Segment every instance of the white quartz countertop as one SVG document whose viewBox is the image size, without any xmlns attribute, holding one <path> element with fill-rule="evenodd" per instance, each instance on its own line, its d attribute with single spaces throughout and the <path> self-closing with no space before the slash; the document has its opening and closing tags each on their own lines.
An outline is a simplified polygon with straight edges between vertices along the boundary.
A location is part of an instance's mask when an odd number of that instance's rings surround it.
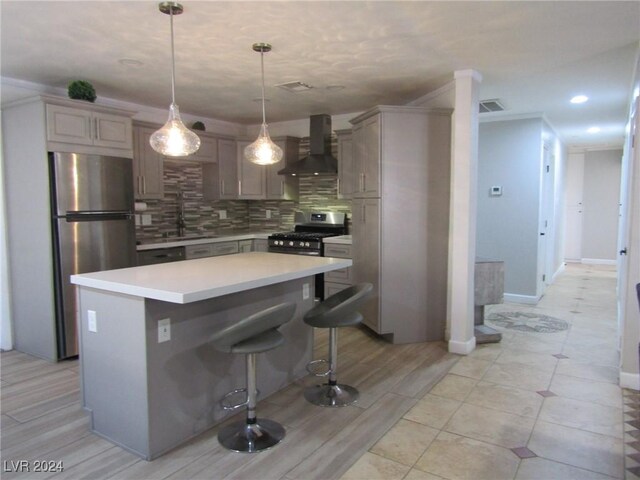
<svg viewBox="0 0 640 480">
<path fill-rule="evenodd" d="M 184 304 L 292 280 L 351 266 L 353 261 L 345 259 L 260 252 L 252 252 L 230 255 L 105 271 L 71 276 L 71 283 L 81 286 L 117 293 L 125 294 L 174 303 Z"/>
<path fill-rule="evenodd" d="M 271 233 L 265 232 L 259 233 L 247 233 L 228 235 L 223 235 L 207 237 L 196 237 L 192 239 L 185 237 L 178 239 L 172 239 L 153 241 L 153 243 L 146 243 L 136 246 L 137 251 L 151 250 L 192 245 L 196 245 L 216 243 L 228 241 L 234 241 L 260 239 L 267 239 Z"/>
<path fill-rule="evenodd" d="M 343 235 L 339 236 L 327 237 L 323 239 L 323 243 L 338 244 L 346 244 L 351 245 L 352 243 L 352 236 L 350 235 Z"/>
</svg>

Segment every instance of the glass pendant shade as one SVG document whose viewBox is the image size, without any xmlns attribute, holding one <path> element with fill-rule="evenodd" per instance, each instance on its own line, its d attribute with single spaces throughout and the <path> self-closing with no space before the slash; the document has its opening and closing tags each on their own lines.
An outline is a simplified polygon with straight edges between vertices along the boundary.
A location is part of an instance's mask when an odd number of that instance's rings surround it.
<svg viewBox="0 0 640 480">
<path fill-rule="evenodd" d="M 169 111 L 169 117 L 164 126 L 152 134 L 150 138 L 150 143 L 153 149 L 162 155 L 176 157 L 189 155 L 194 153 L 199 149 L 201 141 L 198 136 L 184 125 L 181 119 L 178 107 L 175 103 L 171 103 Z"/>
<path fill-rule="evenodd" d="M 258 165 L 271 165 L 280 162 L 283 156 L 283 152 L 281 148 L 270 139 L 266 124 L 262 124 L 261 130 L 258 138 L 244 149 L 244 155 L 247 160 Z"/>
<path fill-rule="evenodd" d="M 201 141 L 199 137 L 185 126 L 181 119 L 178 106 L 175 102 L 175 60 L 173 16 L 183 14 L 183 9 L 182 5 L 176 2 L 163 2 L 158 5 L 161 12 L 170 16 L 171 38 L 171 85 L 172 101 L 169 111 L 169 117 L 164 126 L 152 134 L 149 140 L 152 148 L 157 152 L 166 156 L 178 157 L 190 155 L 194 153 L 199 149 Z"/>
</svg>

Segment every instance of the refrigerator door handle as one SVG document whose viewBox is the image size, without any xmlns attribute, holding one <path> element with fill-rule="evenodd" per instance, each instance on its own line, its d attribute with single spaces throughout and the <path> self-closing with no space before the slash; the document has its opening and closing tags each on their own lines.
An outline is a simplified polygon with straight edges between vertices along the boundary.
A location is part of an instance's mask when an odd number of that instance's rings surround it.
<svg viewBox="0 0 640 480">
<path fill-rule="evenodd" d="M 75 211 L 71 211 L 61 217 L 66 219 L 67 222 L 93 221 L 100 220 L 117 220 L 128 219 L 132 217 L 132 213 L 128 211 L 105 211 L 97 212 Z"/>
</svg>

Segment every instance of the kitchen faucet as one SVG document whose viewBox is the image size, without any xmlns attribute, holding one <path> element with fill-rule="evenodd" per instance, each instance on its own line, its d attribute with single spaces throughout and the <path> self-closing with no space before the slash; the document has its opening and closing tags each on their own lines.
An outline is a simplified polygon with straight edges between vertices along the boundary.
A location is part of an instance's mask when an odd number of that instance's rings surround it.
<svg viewBox="0 0 640 480">
<path fill-rule="evenodd" d="M 186 225 L 184 214 L 184 195 L 182 191 L 178 191 L 177 198 L 178 205 L 177 224 L 178 237 L 183 237 L 185 233 Z"/>
</svg>

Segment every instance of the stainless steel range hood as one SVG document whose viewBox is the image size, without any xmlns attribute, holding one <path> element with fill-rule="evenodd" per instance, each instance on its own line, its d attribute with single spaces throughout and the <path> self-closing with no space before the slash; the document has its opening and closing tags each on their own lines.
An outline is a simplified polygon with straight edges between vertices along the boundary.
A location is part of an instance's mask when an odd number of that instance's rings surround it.
<svg viewBox="0 0 640 480">
<path fill-rule="evenodd" d="M 310 155 L 288 165 L 277 173 L 284 175 L 333 175 L 337 174 L 337 159 L 331 155 L 331 135 L 332 131 L 331 122 L 331 116 L 327 114 L 320 114 L 310 116 Z"/>
</svg>

